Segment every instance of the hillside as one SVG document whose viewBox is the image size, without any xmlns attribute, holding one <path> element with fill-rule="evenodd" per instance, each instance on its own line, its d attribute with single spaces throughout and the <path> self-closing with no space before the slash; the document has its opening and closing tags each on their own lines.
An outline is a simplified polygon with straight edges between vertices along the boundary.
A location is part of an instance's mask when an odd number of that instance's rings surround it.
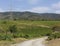
<svg viewBox="0 0 60 46">
<path fill-rule="evenodd" d="M 39 13 L 27 12 L 11 12 L 13 13 L 9 12 L 0 12 L 0 19 L 13 19 L 26 20 L 60 20 L 60 14 L 50 13 Z"/>
</svg>

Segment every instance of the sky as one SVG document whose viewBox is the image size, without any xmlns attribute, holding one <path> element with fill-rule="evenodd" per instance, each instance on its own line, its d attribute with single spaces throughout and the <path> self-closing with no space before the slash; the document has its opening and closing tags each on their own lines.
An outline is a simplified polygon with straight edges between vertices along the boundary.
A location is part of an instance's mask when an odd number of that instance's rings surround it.
<svg viewBox="0 0 60 46">
<path fill-rule="evenodd" d="M 21 11 L 19 12 L 27 11 L 39 13 L 56 13 L 60 14 L 60 0 L 0 0 L 0 12 L 11 11 Z"/>
</svg>

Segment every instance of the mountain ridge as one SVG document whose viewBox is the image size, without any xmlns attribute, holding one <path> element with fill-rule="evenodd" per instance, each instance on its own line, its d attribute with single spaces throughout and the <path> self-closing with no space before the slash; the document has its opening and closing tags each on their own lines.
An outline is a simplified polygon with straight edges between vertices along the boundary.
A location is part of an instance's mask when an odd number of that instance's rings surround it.
<svg viewBox="0 0 60 46">
<path fill-rule="evenodd" d="M 60 14 L 52 13 L 37 13 L 25 11 L 26 12 L 18 12 L 14 11 L 12 12 L 0 12 L 0 19 L 12 19 L 10 17 L 14 18 L 13 19 L 26 20 L 60 20 Z"/>
</svg>

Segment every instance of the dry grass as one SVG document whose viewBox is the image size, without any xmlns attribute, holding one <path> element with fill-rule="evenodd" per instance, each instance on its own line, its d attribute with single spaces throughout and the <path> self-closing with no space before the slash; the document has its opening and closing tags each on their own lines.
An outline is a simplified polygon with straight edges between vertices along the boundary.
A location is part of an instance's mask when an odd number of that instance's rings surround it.
<svg viewBox="0 0 60 46">
<path fill-rule="evenodd" d="M 25 41 L 27 39 L 21 38 L 15 38 L 17 39 L 13 39 L 12 41 L 0 41 L 0 46 L 11 46 L 11 44 L 19 43 Z"/>
<path fill-rule="evenodd" d="M 56 40 L 52 40 L 48 42 L 47 46 L 60 46 L 60 39 L 54 39 Z"/>
</svg>

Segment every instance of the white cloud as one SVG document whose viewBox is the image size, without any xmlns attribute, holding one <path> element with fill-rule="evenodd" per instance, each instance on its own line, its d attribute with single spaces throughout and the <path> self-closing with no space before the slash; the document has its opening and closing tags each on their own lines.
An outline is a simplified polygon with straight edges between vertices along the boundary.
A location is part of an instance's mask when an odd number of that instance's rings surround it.
<svg viewBox="0 0 60 46">
<path fill-rule="evenodd" d="M 40 7 L 40 6 L 37 7 L 37 6 L 30 9 L 22 10 L 22 11 L 30 11 L 30 12 L 36 12 L 36 13 L 57 13 L 57 14 L 60 14 L 60 1 L 51 5 L 51 7 L 45 7 L 45 6 Z M 30 4 L 37 4 L 39 2 L 39 0 L 28 0 Z M 41 1 L 41 0 L 40 1 Z"/>
<path fill-rule="evenodd" d="M 26 11 L 28 11 L 40 13 L 45 13 L 50 11 L 51 9 L 47 7 L 37 7 L 33 8 L 29 10 Z"/>
<path fill-rule="evenodd" d="M 36 4 L 40 1 L 38 0 L 28 0 L 28 3 L 32 4 Z"/>
<path fill-rule="evenodd" d="M 52 8 L 57 9 L 55 10 L 60 9 L 60 2 L 54 4 L 52 4 Z"/>
<path fill-rule="evenodd" d="M 0 12 L 4 12 L 3 9 L 0 8 Z"/>
<path fill-rule="evenodd" d="M 60 1 L 54 4 L 52 4 L 52 9 L 54 9 L 54 13 L 60 14 Z"/>
<path fill-rule="evenodd" d="M 58 10 L 54 13 L 60 14 L 60 10 Z"/>
</svg>

